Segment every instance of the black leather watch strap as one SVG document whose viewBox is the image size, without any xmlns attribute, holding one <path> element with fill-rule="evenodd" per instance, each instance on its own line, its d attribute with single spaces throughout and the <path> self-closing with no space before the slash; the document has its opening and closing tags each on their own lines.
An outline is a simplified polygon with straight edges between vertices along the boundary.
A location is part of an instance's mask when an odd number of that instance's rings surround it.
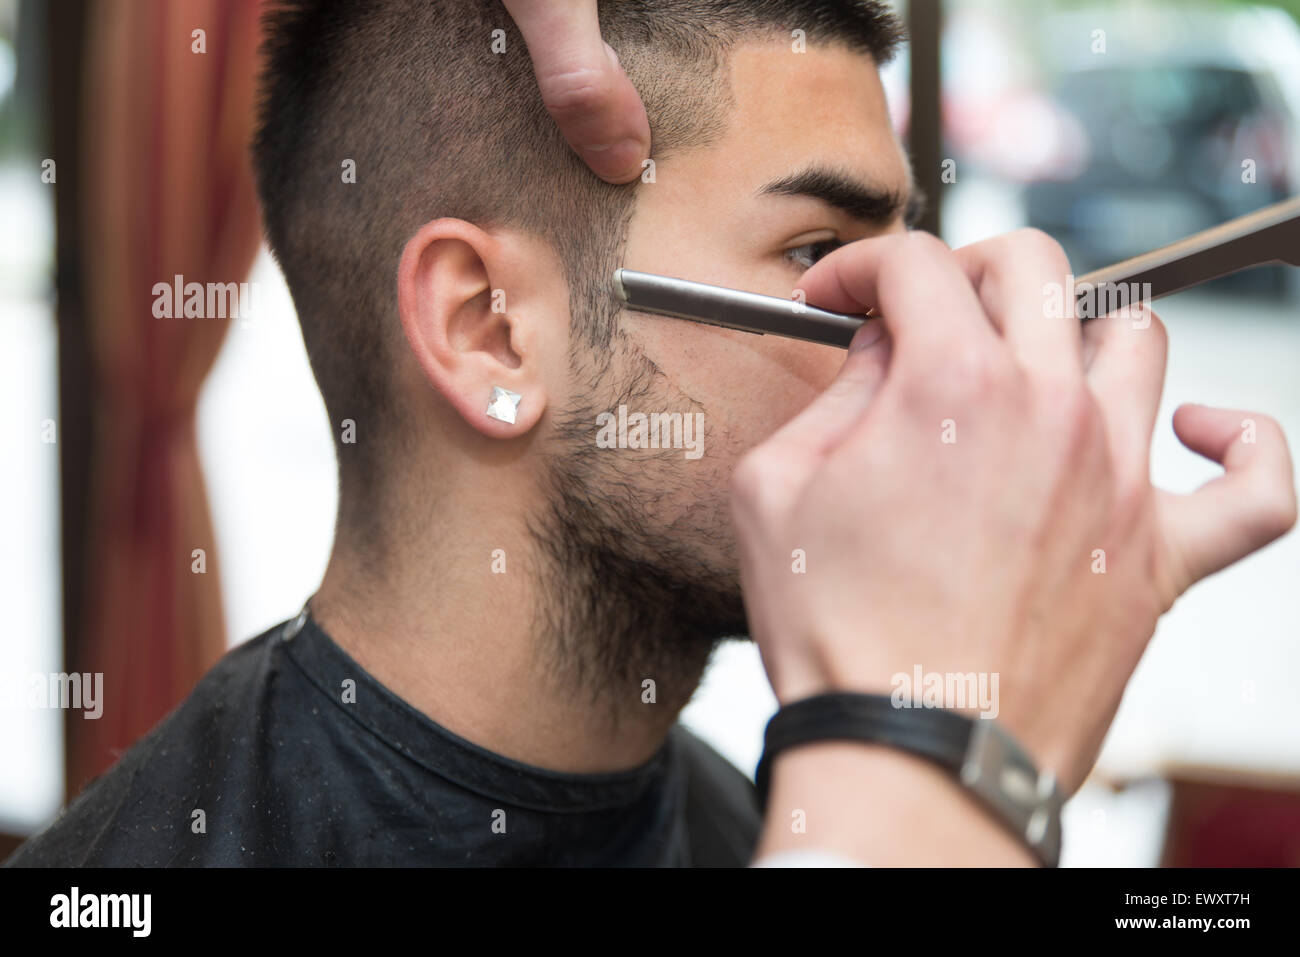
<svg viewBox="0 0 1300 957">
<path fill-rule="evenodd" d="M 754 776 L 762 808 L 766 809 L 773 757 L 790 747 L 821 740 L 855 740 L 898 748 L 933 761 L 951 774 L 1009 829 L 1028 844 L 1038 858 L 1049 867 L 1058 865 L 1060 848 L 1060 797 L 1051 774 L 1040 775 L 1026 753 L 990 719 L 972 718 L 941 708 L 899 708 L 889 696 L 854 693 L 827 693 L 782 706 L 766 727 L 764 752 Z"/>
</svg>

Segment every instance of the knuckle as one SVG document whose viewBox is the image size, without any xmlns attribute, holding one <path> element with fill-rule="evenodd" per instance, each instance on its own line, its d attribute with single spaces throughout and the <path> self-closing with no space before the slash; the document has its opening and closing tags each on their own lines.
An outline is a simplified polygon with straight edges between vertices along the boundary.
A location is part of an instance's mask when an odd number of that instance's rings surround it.
<svg viewBox="0 0 1300 957">
<path fill-rule="evenodd" d="M 960 361 L 953 363 L 947 371 L 947 378 L 958 393 L 978 398 L 990 398 L 998 392 L 1002 379 L 996 363 L 986 352 L 972 352 L 964 353 Z"/>
<path fill-rule="evenodd" d="M 1058 406 L 1063 423 L 1068 428 L 1077 433 L 1091 433 L 1100 420 L 1099 410 L 1089 390 L 1080 382 L 1061 385 L 1054 388 L 1054 401 Z"/>
<path fill-rule="evenodd" d="M 931 260 L 936 257 L 952 253 L 947 246 L 937 237 L 923 231 L 915 230 L 895 236 L 881 258 L 881 273 L 886 281 L 903 273 L 909 267 L 921 261 Z"/>
<path fill-rule="evenodd" d="M 1003 256 L 1003 262 L 1032 264 L 1033 268 L 1040 270 L 1044 281 L 1050 284 L 1044 286 L 1044 293 L 1050 288 L 1062 288 L 1072 270 L 1068 256 L 1059 242 L 1051 236 L 1039 229 L 1030 227 L 1018 230 L 1009 237 L 1009 248 Z M 1073 298 L 1060 296 L 1060 304 L 1068 315 L 1073 316 L 1076 306 Z"/>
<path fill-rule="evenodd" d="M 1138 524 L 1142 516 L 1148 509 L 1153 497 L 1153 489 L 1145 476 L 1135 473 L 1126 480 L 1117 482 L 1115 486 L 1111 506 L 1117 525 L 1124 527 L 1133 527 Z"/>
<path fill-rule="evenodd" d="M 1020 229 L 1012 234 L 1012 239 L 1020 252 L 1032 254 L 1037 257 L 1058 262 L 1065 265 L 1068 271 L 1068 258 L 1061 244 L 1050 235 L 1038 228 L 1029 227 Z"/>
<path fill-rule="evenodd" d="M 1051 434 L 1059 439 L 1063 447 L 1075 452 L 1090 447 L 1097 440 L 1101 423 L 1100 412 L 1089 390 L 1081 381 L 1050 379 L 1038 382 L 1036 401 L 1042 421 Z"/>
<path fill-rule="evenodd" d="M 606 77 L 600 69 L 585 68 L 565 72 L 553 73 L 539 79 L 539 86 L 544 104 L 553 115 L 570 116 L 584 114 L 601 109 L 608 103 L 611 89 Z"/>
<path fill-rule="evenodd" d="M 950 248 L 944 241 L 934 234 L 921 230 L 913 230 L 902 234 L 902 246 L 917 255 L 933 255 L 951 252 Z"/>
<path fill-rule="evenodd" d="M 1248 417 L 1255 423 L 1257 441 L 1278 445 L 1286 450 L 1286 440 L 1284 430 L 1276 419 L 1268 415 L 1256 413 L 1250 413 Z"/>
<path fill-rule="evenodd" d="M 1284 430 L 1277 420 L 1267 415 L 1251 412 L 1245 415 L 1253 424 L 1256 444 L 1275 447 L 1277 457 L 1272 467 L 1261 464 L 1251 484 L 1250 500 L 1251 504 L 1247 518 L 1249 534 L 1262 545 L 1284 535 L 1297 524 L 1297 497 L 1290 454 Z"/>
<path fill-rule="evenodd" d="M 1297 504 L 1295 492 L 1289 485 L 1279 483 L 1276 487 L 1261 491 L 1255 498 L 1255 506 L 1251 520 L 1252 531 L 1259 541 L 1268 542 L 1280 537 L 1292 529 L 1297 522 Z"/>
<path fill-rule="evenodd" d="M 1140 304 L 1121 311 L 1119 317 L 1125 320 L 1115 327 L 1116 334 L 1128 337 L 1131 341 L 1130 349 L 1136 354 L 1164 368 L 1168 355 L 1168 335 L 1166 327 L 1150 308 L 1148 304 Z"/>
</svg>

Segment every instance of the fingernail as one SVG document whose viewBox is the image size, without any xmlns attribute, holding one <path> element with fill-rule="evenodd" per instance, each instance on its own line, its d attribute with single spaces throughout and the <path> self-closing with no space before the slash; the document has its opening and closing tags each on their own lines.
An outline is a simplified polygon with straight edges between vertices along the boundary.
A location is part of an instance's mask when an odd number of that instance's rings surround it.
<svg viewBox="0 0 1300 957">
<path fill-rule="evenodd" d="M 582 152 L 589 165 L 602 177 L 616 179 L 621 182 L 635 178 L 639 174 L 645 154 L 644 146 L 639 139 L 633 137 L 624 139 L 613 144 L 592 146 L 585 147 Z"/>
<path fill-rule="evenodd" d="M 882 325 L 872 320 L 867 320 L 864 324 L 855 334 L 850 344 L 849 353 L 854 354 L 865 350 L 877 344 L 884 337 L 885 331 Z"/>
</svg>

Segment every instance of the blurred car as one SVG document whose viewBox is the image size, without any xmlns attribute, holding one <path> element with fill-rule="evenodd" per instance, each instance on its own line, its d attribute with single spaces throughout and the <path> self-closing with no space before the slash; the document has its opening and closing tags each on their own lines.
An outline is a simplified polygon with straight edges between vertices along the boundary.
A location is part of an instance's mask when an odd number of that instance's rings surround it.
<svg viewBox="0 0 1300 957">
<path fill-rule="evenodd" d="M 1266 8 L 1192 9 L 1142 6 L 1075 12 L 1049 17 L 1044 23 L 1045 49 L 1056 68 L 1050 103 L 1031 102 L 1032 115 L 1017 123 L 1014 110 L 997 141 L 1005 146 L 1033 139 L 1020 155 L 1039 160 L 1022 170 L 1028 221 L 1062 241 L 1077 274 L 1124 259 L 1297 194 L 1300 150 L 1300 28 L 1286 13 Z M 1283 266 L 1248 271 L 1217 282 L 1219 289 L 1285 294 L 1295 279 Z M 1097 30 L 1104 30 L 1105 53 L 1092 49 Z"/>
</svg>

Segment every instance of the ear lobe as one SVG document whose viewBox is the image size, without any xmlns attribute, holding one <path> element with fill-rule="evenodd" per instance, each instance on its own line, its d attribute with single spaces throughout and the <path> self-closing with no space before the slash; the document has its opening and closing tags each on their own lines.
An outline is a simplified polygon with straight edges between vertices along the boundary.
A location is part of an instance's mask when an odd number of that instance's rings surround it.
<svg viewBox="0 0 1300 957">
<path fill-rule="evenodd" d="M 426 224 L 405 246 L 398 270 L 398 308 L 405 336 L 428 383 L 477 431 L 494 438 L 516 437 L 529 431 L 540 418 L 547 402 L 540 358 L 531 347 L 533 336 L 526 319 L 527 303 L 508 303 L 505 290 L 510 277 L 511 257 L 501 248 L 504 241 L 463 220 L 441 219 Z M 495 387 L 521 397 L 511 410 L 493 400 Z M 514 411 L 514 421 L 508 421 L 507 412 Z M 490 407 L 500 414 L 489 416 Z"/>
</svg>

